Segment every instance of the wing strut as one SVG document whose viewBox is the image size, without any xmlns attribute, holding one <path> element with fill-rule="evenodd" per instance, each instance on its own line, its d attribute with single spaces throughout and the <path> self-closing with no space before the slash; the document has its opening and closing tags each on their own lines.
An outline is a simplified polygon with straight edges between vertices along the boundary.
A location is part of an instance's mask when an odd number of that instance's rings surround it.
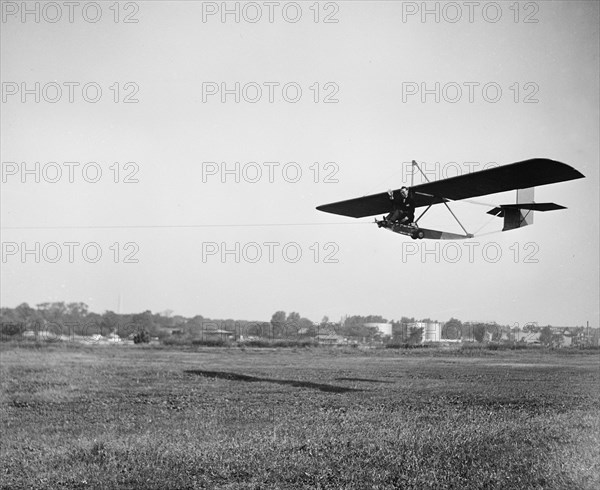
<svg viewBox="0 0 600 490">
<path fill-rule="evenodd" d="M 417 223 L 419 223 L 418 222 L 432 206 L 433 205 L 429 205 L 419 216 L 414 222 Z"/>
<path fill-rule="evenodd" d="M 451 209 L 448 204 L 448 199 L 442 196 L 442 202 L 446 207 L 450 213 L 454 218 L 467 236 L 474 236 L 469 234 L 465 228 L 457 217 Z M 430 181 L 426 175 L 419 166 L 417 162 L 414 159 L 412 162 L 413 168 L 412 175 L 414 178 L 414 167 L 416 167 L 428 183 Z M 429 207 L 421 214 L 417 220 L 420 219 L 431 206 L 430 204 Z"/>
</svg>

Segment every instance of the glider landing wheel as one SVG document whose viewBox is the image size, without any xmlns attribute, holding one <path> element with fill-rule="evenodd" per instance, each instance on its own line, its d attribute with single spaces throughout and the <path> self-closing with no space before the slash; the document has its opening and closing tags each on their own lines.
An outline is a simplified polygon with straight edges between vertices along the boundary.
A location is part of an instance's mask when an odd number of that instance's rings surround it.
<svg viewBox="0 0 600 490">
<path fill-rule="evenodd" d="M 412 233 L 411 237 L 414 239 L 423 239 L 425 235 L 424 231 L 420 229 L 418 229 Z"/>
</svg>

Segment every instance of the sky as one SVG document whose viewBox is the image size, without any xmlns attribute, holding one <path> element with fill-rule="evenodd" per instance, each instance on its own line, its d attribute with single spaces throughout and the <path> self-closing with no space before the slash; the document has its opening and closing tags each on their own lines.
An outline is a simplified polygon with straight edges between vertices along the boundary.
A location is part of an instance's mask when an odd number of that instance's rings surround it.
<svg viewBox="0 0 600 490">
<path fill-rule="evenodd" d="M 172 311 L 179 315 L 268 321 L 276 310 L 295 311 L 312 320 L 372 314 L 398 320 L 403 316 L 440 320 L 489 321 L 511 324 L 599 325 L 599 265 L 599 4 L 595 2 L 399 2 L 377 1 L 300 2 L 197 2 L 193 1 L 83 2 L 73 8 L 63 2 L 2 2 L 1 59 L 2 98 L 0 124 L 2 254 L 1 305 L 7 307 L 53 301 L 84 301 L 94 312 Z M 515 191 L 450 204 L 472 238 L 464 241 L 418 241 L 377 228 L 369 217 L 360 220 L 318 212 L 315 206 L 423 182 L 420 175 L 411 176 L 409 161 L 416 160 L 431 180 L 538 157 L 562 161 L 582 172 L 587 178 L 535 188 L 535 201 L 561 203 L 567 210 L 535 214 L 534 225 L 500 234 L 502 221 L 485 213 L 494 205 L 515 202 Z M 460 232 L 460 227 L 443 206 L 436 206 L 421 221 L 424 227 Z"/>
</svg>

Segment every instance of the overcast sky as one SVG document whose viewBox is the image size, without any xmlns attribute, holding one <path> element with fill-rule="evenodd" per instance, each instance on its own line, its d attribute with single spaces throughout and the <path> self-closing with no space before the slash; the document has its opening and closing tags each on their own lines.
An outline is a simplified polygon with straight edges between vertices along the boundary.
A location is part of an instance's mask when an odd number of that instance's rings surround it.
<svg viewBox="0 0 600 490">
<path fill-rule="evenodd" d="M 128 312 L 172 310 L 179 315 L 268 321 L 275 310 L 295 311 L 315 321 L 355 314 L 379 314 L 391 320 L 406 316 L 539 324 L 599 326 L 599 2 L 533 2 L 427 3 L 428 14 L 419 2 L 227 2 L 224 14 L 221 2 L 128 2 L 116 9 L 112 2 L 82 2 L 71 11 L 63 2 L 2 2 L 1 47 L 2 96 L 1 137 L 2 183 L 2 307 L 53 301 L 84 301 L 92 311 L 119 310 Z M 482 234 L 464 242 L 418 241 L 377 228 L 369 217 L 359 220 L 317 212 L 315 206 L 411 184 L 408 162 L 415 158 L 434 179 L 536 157 L 556 159 L 577 168 L 587 178 L 536 188 L 536 201 L 563 204 L 567 210 L 536 214 L 533 226 L 498 234 L 503 222 L 486 214 L 489 205 L 515 202 L 515 192 L 482 197 L 475 203 L 455 203 L 452 208 L 469 232 Z M 439 205 L 423 218 L 422 226 L 460 232 L 448 211 Z"/>
</svg>

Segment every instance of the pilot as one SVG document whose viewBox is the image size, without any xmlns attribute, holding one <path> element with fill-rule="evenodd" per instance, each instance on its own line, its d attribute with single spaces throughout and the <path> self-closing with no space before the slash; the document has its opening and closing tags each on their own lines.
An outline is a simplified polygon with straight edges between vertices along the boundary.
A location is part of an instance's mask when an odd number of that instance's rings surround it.
<svg viewBox="0 0 600 490">
<path fill-rule="evenodd" d="M 393 225 L 397 222 L 398 224 L 409 225 L 414 222 L 415 205 L 413 199 L 410 197 L 408 188 L 404 186 L 400 189 L 400 193 L 395 195 L 392 189 L 388 191 L 389 198 L 392 202 L 392 211 L 384 218 L 384 222 L 389 226 Z"/>
</svg>

